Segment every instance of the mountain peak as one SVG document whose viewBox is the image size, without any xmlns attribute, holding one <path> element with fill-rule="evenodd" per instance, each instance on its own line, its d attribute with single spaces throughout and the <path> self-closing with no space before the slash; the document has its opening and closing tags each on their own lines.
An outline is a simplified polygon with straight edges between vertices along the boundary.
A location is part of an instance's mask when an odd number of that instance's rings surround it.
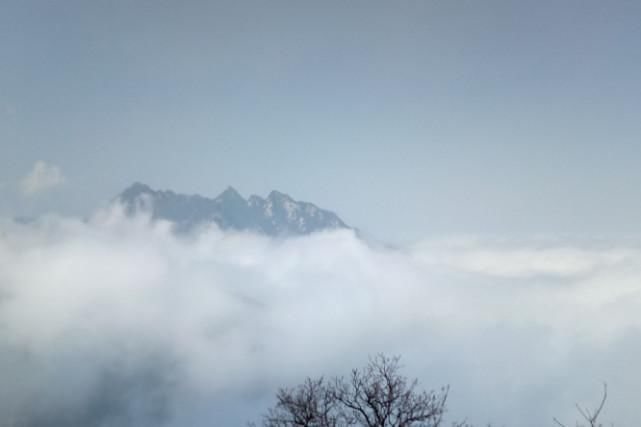
<svg viewBox="0 0 641 427">
<path fill-rule="evenodd" d="M 321 209 L 309 203 L 296 201 L 286 194 L 273 190 L 266 199 L 253 195 L 247 201 L 230 185 L 214 199 L 200 196 L 190 196 L 169 191 L 156 191 L 144 184 L 136 182 L 122 192 L 117 200 L 124 205 L 126 214 L 133 215 L 142 208 L 151 209 L 151 218 L 165 220 L 175 223 L 177 231 L 187 231 L 205 225 L 213 223 L 223 230 L 250 231 L 274 236 L 307 234 L 317 231 L 332 229 L 350 228 L 333 212 Z M 145 196 L 142 204 L 140 196 Z"/>
<path fill-rule="evenodd" d="M 142 194 L 155 194 L 155 191 L 147 185 L 140 182 L 135 182 L 127 188 L 121 193 L 120 197 L 123 199 L 133 199 L 137 197 Z"/>
<path fill-rule="evenodd" d="M 231 186 L 228 186 L 223 192 L 216 197 L 216 199 L 221 200 L 234 200 L 238 201 L 242 200 L 244 202 L 245 200 L 235 188 Z"/>
<path fill-rule="evenodd" d="M 284 193 L 282 193 L 276 190 L 272 190 L 269 194 L 267 198 L 270 200 L 284 200 L 293 201 L 293 199 L 288 195 Z"/>
</svg>

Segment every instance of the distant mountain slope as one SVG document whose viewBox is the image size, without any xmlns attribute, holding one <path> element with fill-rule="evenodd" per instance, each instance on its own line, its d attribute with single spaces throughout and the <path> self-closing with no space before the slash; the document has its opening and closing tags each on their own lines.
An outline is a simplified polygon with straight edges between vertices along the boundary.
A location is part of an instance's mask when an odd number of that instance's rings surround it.
<svg viewBox="0 0 641 427">
<path fill-rule="evenodd" d="M 123 205 L 127 214 L 131 215 L 140 211 L 148 211 L 154 219 L 161 219 L 173 222 L 179 231 L 187 231 L 193 228 L 215 222 L 222 230 L 255 231 L 272 236 L 308 234 L 317 231 L 332 229 L 349 228 L 335 213 L 319 208 L 313 204 L 294 200 L 285 194 L 273 190 L 266 199 L 252 194 L 247 201 L 234 189 L 230 187 L 213 199 L 200 196 L 179 194 L 169 190 L 165 191 L 154 190 L 145 184 L 135 183 L 126 189 L 115 199 Z"/>
</svg>

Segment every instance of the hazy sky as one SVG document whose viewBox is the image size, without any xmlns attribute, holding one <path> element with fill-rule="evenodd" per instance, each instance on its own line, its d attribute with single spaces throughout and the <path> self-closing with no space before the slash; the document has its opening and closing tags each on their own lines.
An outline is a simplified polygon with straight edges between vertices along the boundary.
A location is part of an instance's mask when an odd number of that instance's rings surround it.
<svg viewBox="0 0 641 427">
<path fill-rule="evenodd" d="M 631 425 L 639 419 L 641 268 L 641 1 L 265 0 L 191 1 L 135 0 L 0 0 L 0 365 L 0 374 L 12 388 L 0 386 L 0 413 L 19 426 L 158 425 L 241 425 L 265 409 L 278 386 L 297 383 L 305 375 L 341 373 L 380 350 L 403 355 L 409 373 L 428 387 L 452 384 L 451 416 L 481 425 L 542 426 L 554 416 L 573 426 L 575 401 L 592 407 L 605 380 L 612 389 L 604 424 Z M 345 221 L 380 239 L 413 244 L 398 250 L 370 246 L 344 230 L 276 242 L 260 236 L 209 231 L 178 239 L 161 223 L 148 223 L 144 217 L 124 218 L 117 207 L 94 211 L 135 180 L 163 189 L 214 196 L 231 184 L 246 196 L 276 189 L 336 211 Z M 26 225 L 6 218 L 45 212 L 63 213 Z"/>
<path fill-rule="evenodd" d="M 402 240 L 447 233 L 557 233 L 600 234 L 641 232 L 641 120 L 641 1 L 363 1 L 359 0 L 287 1 L 52 1 L 2 0 L 0 28 L 0 212 L 15 215 L 41 212 L 88 213 L 136 179 L 156 187 L 214 196 L 231 183 L 245 196 L 277 189 L 336 211 L 349 223 L 383 238 Z"/>
</svg>

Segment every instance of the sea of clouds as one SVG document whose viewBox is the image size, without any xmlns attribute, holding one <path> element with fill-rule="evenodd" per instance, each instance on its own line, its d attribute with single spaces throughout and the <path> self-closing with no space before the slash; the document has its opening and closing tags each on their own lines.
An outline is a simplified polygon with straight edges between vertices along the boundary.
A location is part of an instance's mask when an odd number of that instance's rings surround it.
<svg viewBox="0 0 641 427">
<path fill-rule="evenodd" d="M 162 426 L 241 426 L 259 419 L 273 400 L 278 387 L 298 384 L 307 376 L 344 375 L 378 352 L 402 356 L 403 374 L 419 378 L 421 387 L 431 389 L 450 384 L 448 422 L 465 419 L 479 426 L 491 421 L 496 426 L 533 427 L 553 425 L 552 416 L 571 426 L 576 418 L 575 401 L 591 408 L 600 402 L 603 381 L 610 389 L 602 420 L 627 427 L 638 423 L 641 380 L 641 246 L 636 241 L 581 240 L 545 237 L 524 239 L 470 238 L 426 240 L 404 248 L 390 248 L 362 241 L 352 231 L 336 231 L 286 239 L 272 239 L 247 233 L 231 233 L 212 228 L 177 237 L 168 223 L 150 221 L 147 217 L 126 218 L 118 207 L 98 212 L 88 220 L 50 216 L 25 224 L 6 219 L 0 221 L 0 425 L 21 427 Z"/>
</svg>

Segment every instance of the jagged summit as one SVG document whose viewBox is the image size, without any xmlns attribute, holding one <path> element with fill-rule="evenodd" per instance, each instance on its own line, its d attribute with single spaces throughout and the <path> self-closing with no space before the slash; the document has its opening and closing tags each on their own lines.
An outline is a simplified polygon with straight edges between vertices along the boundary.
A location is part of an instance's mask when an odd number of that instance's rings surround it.
<svg viewBox="0 0 641 427">
<path fill-rule="evenodd" d="M 220 195 L 215 198 L 218 199 L 234 199 L 238 200 L 239 199 L 244 200 L 244 199 L 240 194 L 234 187 L 230 186 L 228 186 L 226 190 L 223 191 Z"/>
<path fill-rule="evenodd" d="M 197 195 L 186 195 L 167 190 L 155 190 L 144 184 L 136 182 L 122 192 L 116 199 L 119 203 L 123 204 L 128 214 L 134 214 L 142 210 L 148 211 L 154 219 L 168 220 L 176 224 L 177 230 L 184 231 L 213 222 L 223 230 L 254 231 L 272 236 L 287 235 L 300 235 L 328 229 L 350 228 L 334 213 L 307 202 L 296 201 L 288 195 L 274 190 L 265 198 L 252 194 L 246 201 L 237 190 L 230 186 L 216 197 L 212 199 Z"/>
<path fill-rule="evenodd" d="M 286 200 L 292 200 L 291 197 L 286 194 L 280 192 L 276 190 L 273 190 L 269 193 L 268 198 L 268 199 L 275 200 L 285 199 Z"/>
<path fill-rule="evenodd" d="M 120 198 L 129 198 L 136 197 L 141 194 L 153 194 L 154 192 L 150 187 L 144 184 L 139 182 L 135 182 L 121 193 Z"/>
</svg>

